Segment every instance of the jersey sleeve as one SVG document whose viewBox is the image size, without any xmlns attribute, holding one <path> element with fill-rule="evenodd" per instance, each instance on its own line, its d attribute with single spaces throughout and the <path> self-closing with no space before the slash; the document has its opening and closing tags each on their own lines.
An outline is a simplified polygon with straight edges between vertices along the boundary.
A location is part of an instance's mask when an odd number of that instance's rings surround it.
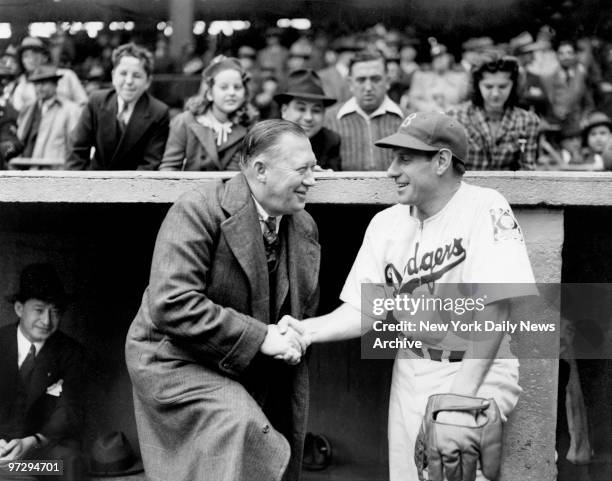
<svg viewBox="0 0 612 481">
<path fill-rule="evenodd" d="M 481 203 L 475 213 L 468 258 L 463 277 L 463 282 L 472 284 L 479 285 L 479 293 L 487 295 L 487 304 L 498 300 L 529 295 L 537 295 L 534 277 L 528 255 L 523 232 L 514 215 L 510 206 L 504 197 L 496 192 L 493 192 Z"/>
<path fill-rule="evenodd" d="M 376 283 L 381 285 L 381 290 L 384 282 L 382 263 L 380 256 L 376 253 L 382 249 L 376 247 L 377 216 L 370 223 L 366 231 L 362 244 L 355 260 L 346 280 L 340 295 L 341 300 L 354 307 L 361 310 L 362 306 L 362 284 Z"/>
</svg>

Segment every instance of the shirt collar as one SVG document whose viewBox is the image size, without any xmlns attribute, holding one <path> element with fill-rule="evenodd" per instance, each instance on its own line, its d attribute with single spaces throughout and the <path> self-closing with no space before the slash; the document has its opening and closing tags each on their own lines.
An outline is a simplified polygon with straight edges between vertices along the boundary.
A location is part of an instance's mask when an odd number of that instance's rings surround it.
<svg viewBox="0 0 612 481">
<path fill-rule="evenodd" d="M 339 110 L 337 114 L 337 118 L 340 119 L 344 116 L 352 113 L 356 113 L 368 120 L 387 113 L 391 113 L 403 118 L 403 114 L 399 106 L 395 103 L 386 95 L 381 105 L 375 111 L 368 115 L 359 106 L 355 97 L 351 97 Z"/>
<path fill-rule="evenodd" d="M 33 343 L 26 338 L 21 329 L 20 324 L 17 329 L 17 335 L 18 357 L 18 361 L 19 367 L 25 359 L 30 349 L 30 345 L 34 344 L 36 351 L 36 355 L 38 355 L 43 346 L 45 341 Z"/>
<path fill-rule="evenodd" d="M 261 205 L 255 198 L 253 195 L 252 198 L 255 204 L 258 214 L 259 220 L 265 223 L 267 221 L 270 216 Z M 276 232 L 277 234 L 279 230 L 280 220 L 282 219 L 282 215 L 278 216 L 276 216 Z"/>
</svg>

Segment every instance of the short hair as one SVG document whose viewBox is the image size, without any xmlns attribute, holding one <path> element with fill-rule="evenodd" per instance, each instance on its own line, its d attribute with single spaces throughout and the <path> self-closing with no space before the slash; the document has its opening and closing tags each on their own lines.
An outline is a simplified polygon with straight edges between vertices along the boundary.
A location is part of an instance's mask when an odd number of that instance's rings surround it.
<svg viewBox="0 0 612 481">
<path fill-rule="evenodd" d="M 120 62 L 122 58 L 127 56 L 136 58 L 143 61 L 143 67 L 148 77 L 151 76 L 153 72 L 154 59 L 150 51 L 131 42 L 126 44 L 121 45 L 113 50 L 111 58 L 113 66 L 113 68 L 116 68 Z"/>
<path fill-rule="evenodd" d="M 555 47 L 555 51 L 559 52 L 558 51 L 562 46 L 567 45 L 571 47 L 575 53 L 577 51 L 577 47 L 576 42 L 570 39 L 561 39 L 556 42 Z"/>
<path fill-rule="evenodd" d="M 381 61 L 386 74 L 387 69 L 386 60 L 383 54 L 378 50 L 369 49 L 357 52 L 351 59 L 349 63 L 349 75 L 351 75 L 353 66 L 357 63 L 367 62 L 372 61 Z"/>
<path fill-rule="evenodd" d="M 484 102 L 479 88 L 479 84 L 483 79 L 485 73 L 490 73 L 505 72 L 510 74 L 510 78 L 512 85 L 510 93 L 505 103 L 504 108 L 516 106 L 518 103 L 518 91 L 519 65 L 518 61 L 515 57 L 504 55 L 492 54 L 485 57 L 482 62 L 472 70 L 472 91 L 471 100 L 474 105 L 483 108 Z"/>
<path fill-rule="evenodd" d="M 266 152 L 267 152 L 279 147 L 278 139 L 285 134 L 292 134 L 299 137 L 308 138 L 303 129 L 297 124 L 290 121 L 278 119 L 271 119 L 256 123 L 247 134 L 243 140 L 240 151 L 240 164 L 243 168 L 247 166 L 250 160 Z"/>
</svg>

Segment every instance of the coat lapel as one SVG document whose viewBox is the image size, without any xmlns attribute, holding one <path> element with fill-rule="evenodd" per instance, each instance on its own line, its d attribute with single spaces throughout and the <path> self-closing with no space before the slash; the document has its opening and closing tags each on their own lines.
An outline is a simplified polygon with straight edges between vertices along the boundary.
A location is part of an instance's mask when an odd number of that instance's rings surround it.
<svg viewBox="0 0 612 481">
<path fill-rule="evenodd" d="M 112 165 L 133 147 L 146 131 L 150 121 L 149 98 L 146 92 L 139 98 L 135 106 L 125 131 L 121 137 L 111 160 Z M 115 129 L 117 124 L 116 119 L 117 102 L 115 100 L 115 117 L 114 121 Z"/>
<path fill-rule="evenodd" d="M 191 116 L 190 122 L 187 124 L 207 153 L 211 161 L 221 170 L 224 170 L 220 163 L 217 148 L 212 130 L 198 123 L 195 117 Z"/>
<path fill-rule="evenodd" d="M 221 166 L 221 170 L 226 170 L 227 166 L 232 160 L 232 155 L 222 155 L 225 151 L 231 148 L 241 141 L 245 136 L 247 132 L 246 126 L 239 125 L 235 125 L 232 127 L 232 131 L 229 135 L 226 143 L 218 148 L 219 155 L 220 159 L 219 162 Z"/>
<path fill-rule="evenodd" d="M 56 336 L 51 336 L 45 343 L 39 354 L 36 356 L 36 360 L 29 387 L 27 398 L 27 408 L 44 394 L 53 374 L 55 362 L 54 359 L 54 345 L 56 341 Z"/>
<path fill-rule="evenodd" d="M 118 112 L 117 97 L 116 93 L 114 92 L 107 96 L 105 103 L 100 110 L 99 118 L 100 122 L 98 130 L 101 136 L 101 157 L 107 159 L 112 157 L 117 150 L 120 134 L 121 136 L 117 123 L 117 116 Z"/>
<path fill-rule="evenodd" d="M 269 306 L 269 282 L 265 251 L 256 208 L 251 197 L 250 189 L 243 175 L 238 174 L 227 182 L 221 206 L 230 216 L 220 226 L 229 247 L 248 278 L 251 290 L 251 298 L 252 316 L 263 321 L 270 319 Z"/>
</svg>

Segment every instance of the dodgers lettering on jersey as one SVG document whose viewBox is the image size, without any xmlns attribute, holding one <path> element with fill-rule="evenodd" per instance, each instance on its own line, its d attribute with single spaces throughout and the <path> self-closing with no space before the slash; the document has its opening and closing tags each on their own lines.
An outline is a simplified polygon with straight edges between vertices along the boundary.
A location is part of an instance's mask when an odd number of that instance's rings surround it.
<svg viewBox="0 0 612 481">
<path fill-rule="evenodd" d="M 487 299 L 487 304 L 506 298 L 535 294 L 534 279 L 521 229 L 507 201 L 495 190 L 462 183 L 458 190 L 442 210 L 422 222 L 412 215 L 410 206 L 398 204 L 382 211 L 373 218 L 366 232 L 363 243 L 341 293 L 341 300 L 359 309 L 361 305 L 361 283 L 383 283 L 390 287 L 394 294 L 413 294 L 420 286 L 426 286 L 430 294 L 435 294 L 437 284 L 513 284 L 509 289 L 494 289 Z"/>
</svg>

